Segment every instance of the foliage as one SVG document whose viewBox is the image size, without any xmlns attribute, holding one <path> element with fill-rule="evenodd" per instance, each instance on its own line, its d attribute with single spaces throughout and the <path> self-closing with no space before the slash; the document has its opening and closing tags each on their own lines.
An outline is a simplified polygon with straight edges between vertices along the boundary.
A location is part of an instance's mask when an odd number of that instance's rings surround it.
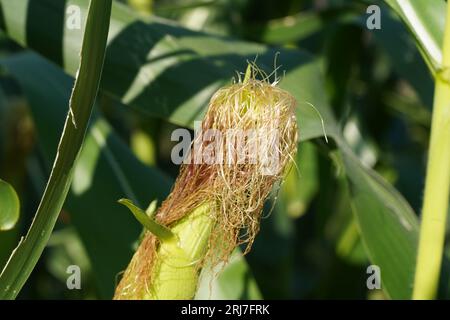
<svg viewBox="0 0 450 320">
<path fill-rule="evenodd" d="M 293 170 L 282 187 L 272 214 L 264 219 L 253 249 L 244 259 L 238 255 L 213 282 L 213 291 L 208 293 L 210 276 L 206 273 L 197 297 L 243 298 L 410 298 L 412 293 L 429 133 L 434 79 L 440 65 L 440 48 L 444 32 L 445 1 L 378 1 L 382 17 L 380 30 L 367 30 L 366 25 L 368 2 L 344 0 L 315 1 L 311 0 L 219 0 L 209 1 L 154 0 L 149 7 L 121 1 L 113 2 L 108 43 L 99 95 L 67 199 L 43 256 L 19 297 L 24 298 L 111 298 L 117 278 L 130 259 L 142 229 L 124 207 L 117 204 L 118 199 L 126 197 L 142 208 L 154 200 L 164 200 L 179 169 L 170 162 L 170 132 L 178 126 L 192 128 L 194 120 L 200 119 L 212 93 L 227 83 L 253 59 L 270 75 L 277 63 L 280 86 L 290 92 L 298 101 L 297 117 L 301 140 L 296 160 L 298 171 Z M 13 135 L 7 130 L 0 131 L 0 177 L 12 183 L 21 198 L 21 216 L 14 229 L 0 233 L 0 263 L 1 267 L 22 235 L 26 232 L 43 191 L 54 159 L 78 63 L 84 28 L 71 30 L 64 27 L 66 8 L 74 4 L 80 6 L 82 17 L 87 15 L 88 0 L 1 0 L 0 4 L 1 50 L 0 113 L 11 128 L 32 118 L 33 128 L 20 134 L 17 145 L 21 153 L 7 146 Z M 82 290 L 67 291 L 65 269 L 70 263 L 83 266 Z M 382 290 L 368 290 L 366 268 L 370 263 L 381 267 Z M 447 245 L 442 270 L 439 297 L 448 297 L 448 278 L 445 273 L 450 251 Z M 324 122 L 328 143 L 324 139 L 321 117 Z M 154 155 L 142 158 L 143 149 Z M 77 250 L 71 249 L 70 243 L 78 243 Z"/>
</svg>

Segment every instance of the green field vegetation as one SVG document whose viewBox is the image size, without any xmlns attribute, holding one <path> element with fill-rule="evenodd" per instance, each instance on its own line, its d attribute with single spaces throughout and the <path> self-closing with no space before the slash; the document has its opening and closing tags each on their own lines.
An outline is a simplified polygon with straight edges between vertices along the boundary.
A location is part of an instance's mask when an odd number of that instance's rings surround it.
<svg viewBox="0 0 450 320">
<path fill-rule="evenodd" d="M 450 6 L 442 0 L 97 0 L 0 0 L 0 271 L 0 299 L 111 299 L 122 275 L 142 238 L 143 227 L 118 200 L 125 198 L 144 210 L 156 199 L 158 206 L 169 194 L 181 168 L 171 160 L 171 133 L 178 128 L 194 129 L 194 121 L 202 120 L 213 93 L 242 76 L 251 61 L 297 101 L 296 114 L 299 136 L 294 170 L 290 170 L 277 193 L 275 189 L 265 204 L 258 234 L 249 253 L 243 256 L 244 246 L 237 248 L 226 265 L 203 269 L 195 297 L 201 299 L 450 299 L 449 191 L 450 183 L 450 47 Z M 80 270 L 80 289 L 69 287 L 73 271 Z M 143 210 L 133 212 L 144 225 L 148 222 Z"/>
</svg>

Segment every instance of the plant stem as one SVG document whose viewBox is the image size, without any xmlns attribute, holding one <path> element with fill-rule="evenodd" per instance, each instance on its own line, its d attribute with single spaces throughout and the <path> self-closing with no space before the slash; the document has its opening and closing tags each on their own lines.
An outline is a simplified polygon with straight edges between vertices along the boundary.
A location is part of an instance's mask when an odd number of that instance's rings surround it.
<svg viewBox="0 0 450 320">
<path fill-rule="evenodd" d="M 447 210 L 448 210 L 450 182 L 450 5 L 447 4 L 446 28 L 444 34 L 442 67 L 436 78 L 435 91 L 427 172 L 426 179 L 421 228 L 413 294 L 413 299 L 432 299 L 436 297 L 439 281 L 445 236 Z"/>
<path fill-rule="evenodd" d="M 98 90 L 103 64 L 106 47 L 111 8 L 111 0 L 92 0 L 89 5 L 88 14 L 81 52 L 81 57 L 78 75 L 76 79 L 69 104 L 69 110 L 58 147 L 57 153 L 47 185 L 28 233 L 13 252 L 0 276 L 0 299 L 14 299 L 18 294 L 34 268 L 47 243 L 66 197 L 72 180 L 73 169 L 84 139 L 89 120 Z"/>
</svg>

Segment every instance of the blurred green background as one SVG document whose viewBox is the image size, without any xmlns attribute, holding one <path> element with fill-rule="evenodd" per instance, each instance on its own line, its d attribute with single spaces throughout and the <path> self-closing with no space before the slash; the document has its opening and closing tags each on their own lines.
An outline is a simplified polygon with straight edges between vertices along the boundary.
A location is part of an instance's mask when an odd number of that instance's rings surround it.
<svg viewBox="0 0 450 320">
<path fill-rule="evenodd" d="M 404 298 L 410 296 L 417 238 L 417 213 L 421 208 L 433 92 L 433 79 L 410 33 L 393 11 L 382 1 L 314 0 L 131 0 L 114 2 L 109 45 L 96 110 L 77 166 L 71 191 L 50 241 L 35 270 L 20 294 L 19 299 L 110 299 L 120 271 L 125 269 L 138 239 L 140 227 L 127 210 L 116 203 L 117 198 L 128 197 L 145 208 L 153 199 L 164 200 L 179 170 L 170 160 L 171 132 L 178 127 L 191 127 L 192 121 L 201 119 L 202 111 L 213 92 L 245 69 L 246 61 L 254 59 L 268 73 L 272 72 L 277 51 L 281 85 L 297 98 L 299 105 L 298 121 L 302 140 L 296 160 L 299 171 L 292 170 L 278 193 L 275 210 L 264 218 L 252 251 L 244 258 L 237 256 L 215 281 L 211 293 L 207 274 L 198 293 L 200 298 L 337 299 L 364 299 Z M 72 4 L 80 5 L 84 14 L 88 1 L 43 0 L 1 1 L 0 20 L 0 163 L 0 177 L 13 185 L 21 200 L 21 217 L 14 230 L 0 231 L 0 269 L 29 226 L 47 180 L 64 120 L 83 31 L 64 28 L 65 9 Z M 67 266 L 76 264 L 82 269 L 82 290 L 67 290 Z M 371 264 L 381 265 L 382 290 L 368 290 L 366 268 Z M 366 8 L 373 2 L 381 7 L 381 30 L 368 30 Z M 448 297 L 448 276 L 443 272 L 439 297 Z M 319 117 L 309 103 L 317 108 L 324 119 L 329 142 L 325 142 Z M 274 196 L 266 205 L 270 209 Z"/>
</svg>

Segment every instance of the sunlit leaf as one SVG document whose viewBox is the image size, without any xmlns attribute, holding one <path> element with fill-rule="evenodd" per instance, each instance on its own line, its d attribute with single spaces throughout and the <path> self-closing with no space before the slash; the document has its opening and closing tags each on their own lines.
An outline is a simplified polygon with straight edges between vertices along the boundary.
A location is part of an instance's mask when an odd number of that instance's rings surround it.
<svg viewBox="0 0 450 320">
<path fill-rule="evenodd" d="M 414 36 L 415 40 L 425 59 L 433 73 L 437 72 L 441 68 L 442 56 L 441 47 L 444 33 L 445 15 L 446 2 L 443 0 L 433 0 L 432 2 L 428 0 L 385 0 L 397 13 L 401 18 Z"/>
</svg>

